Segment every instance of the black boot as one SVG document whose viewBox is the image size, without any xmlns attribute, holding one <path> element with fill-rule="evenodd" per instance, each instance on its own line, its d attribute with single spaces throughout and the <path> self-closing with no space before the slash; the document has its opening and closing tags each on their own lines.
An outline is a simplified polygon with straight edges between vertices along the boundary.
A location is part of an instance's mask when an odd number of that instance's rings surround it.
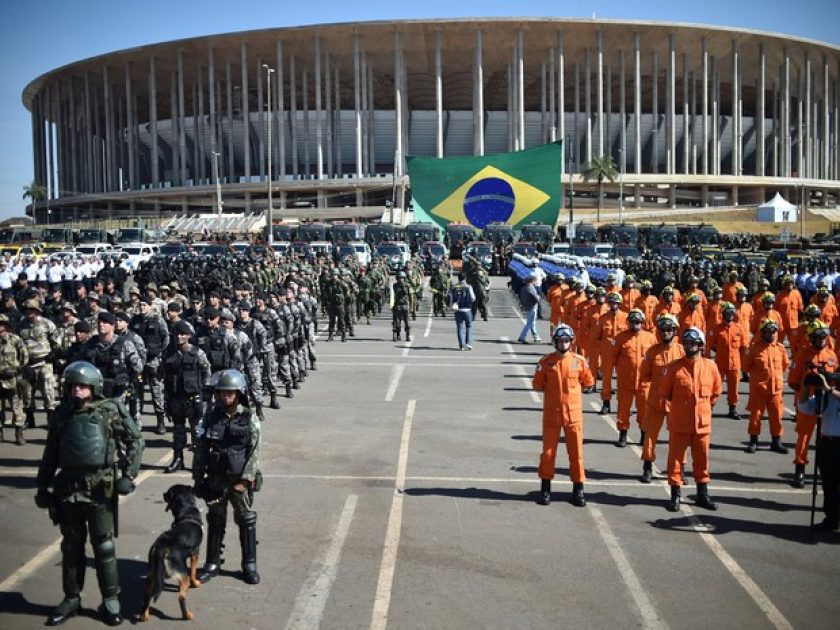
<svg viewBox="0 0 840 630">
<path fill-rule="evenodd" d="M 293 378 L 292 383 L 292 388 L 296 390 L 300 389 L 299 380 Z"/>
<path fill-rule="evenodd" d="M 805 464 L 795 464 L 795 468 L 793 484 L 794 488 L 804 488 L 805 484 L 804 478 L 805 472 Z"/>
<path fill-rule="evenodd" d="M 602 406 L 599 412 L 600 415 L 608 414 L 611 413 L 611 408 L 610 401 L 608 400 L 604 400 L 602 404 Z"/>
<path fill-rule="evenodd" d="M 207 551 L 206 560 L 204 566 L 197 571 L 197 578 L 201 583 L 205 583 L 214 577 L 218 574 L 223 563 L 222 553 L 225 530 L 225 517 L 220 515 L 209 513 L 207 517 L 208 528 L 207 533 Z"/>
<path fill-rule="evenodd" d="M 697 483 L 697 496 L 695 502 L 696 505 L 712 511 L 717 511 L 717 505 L 713 502 L 708 493 L 708 483 Z"/>
<path fill-rule="evenodd" d="M 342 330 L 341 335 L 341 340 L 342 342 L 346 342 L 347 338 L 347 335 L 346 330 Z"/>
<path fill-rule="evenodd" d="M 264 414 L 263 412 L 263 408 L 261 404 L 256 404 L 258 405 L 255 405 L 256 414 L 261 423 L 266 421 L 265 420 Z"/>
<path fill-rule="evenodd" d="M 409 332 L 407 332 L 406 335 L 406 341 L 411 341 L 411 337 Z"/>
<path fill-rule="evenodd" d="M 53 611 L 46 621 L 45 625 L 50 626 L 55 626 L 63 624 L 68 619 L 78 614 L 81 607 L 79 598 L 65 598 Z"/>
<path fill-rule="evenodd" d="M 317 371 L 316 364 L 316 360 L 312 358 L 311 363 L 310 371 Z"/>
<path fill-rule="evenodd" d="M 168 474 L 177 472 L 185 469 L 185 466 L 183 456 L 183 448 L 177 448 L 173 450 L 173 461 L 167 467 L 164 472 Z"/>
<path fill-rule="evenodd" d="M 158 435 L 165 435 L 166 431 L 164 419 L 164 414 L 157 414 L 157 422 L 155 432 Z"/>
<path fill-rule="evenodd" d="M 680 508 L 681 492 L 680 486 L 675 486 L 671 486 L 671 496 L 670 500 L 667 505 L 667 509 L 672 512 L 678 512 Z"/>
<path fill-rule="evenodd" d="M 269 405 L 271 409 L 280 409 L 280 406 L 278 401 L 276 392 L 274 392 L 270 394 L 270 405 Z"/>
<path fill-rule="evenodd" d="M 789 452 L 787 447 L 784 446 L 781 442 L 781 436 L 772 436 L 770 450 L 777 453 L 782 454 L 786 454 Z"/>
<path fill-rule="evenodd" d="M 585 485 L 581 482 L 579 483 L 574 483 L 571 501 L 572 504 L 577 507 L 585 507 L 586 502 L 583 489 Z"/>
<path fill-rule="evenodd" d="M 292 391 L 292 384 L 290 383 L 286 383 L 285 386 L 286 392 L 286 396 L 289 400 L 290 399 L 294 398 L 294 395 Z"/>
<path fill-rule="evenodd" d="M 751 435 L 749 441 L 746 452 L 751 454 L 756 452 L 758 447 L 758 435 Z"/>
<path fill-rule="evenodd" d="M 644 461 L 643 464 L 643 472 L 640 478 L 640 482 L 645 483 L 650 483 L 652 479 L 652 462 Z"/>
<path fill-rule="evenodd" d="M 254 585 L 259 584 L 260 578 L 257 568 L 257 547 L 256 526 L 257 516 L 256 512 L 248 512 L 242 515 L 242 521 L 239 526 L 240 539 L 242 559 L 242 568 L 243 580 L 248 584 Z"/>
<path fill-rule="evenodd" d="M 736 409 L 736 405 L 729 405 L 729 410 L 727 416 L 728 417 L 735 420 L 740 420 L 741 418 Z"/>
<path fill-rule="evenodd" d="M 29 428 L 27 429 L 35 428 L 34 409 L 29 409 L 26 414 L 26 418 L 24 428 Z"/>
<path fill-rule="evenodd" d="M 638 444 L 639 446 L 643 446 L 645 441 L 645 437 L 646 437 L 645 431 L 641 431 L 640 434 L 640 436 Z"/>
<path fill-rule="evenodd" d="M 615 442 L 615 446 L 622 448 L 626 447 L 627 443 L 627 430 L 619 430 L 619 439 Z"/>
<path fill-rule="evenodd" d="M 19 446 L 27 444 L 24 436 L 24 429 L 16 426 L 15 431 L 15 444 Z"/>
<path fill-rule="evenodd" d="M 540 494 L 536 502 L 541 505 L 550 505 L 551 481 L 544 479 L 541 482 L 541 487 Z"/>
</svg>

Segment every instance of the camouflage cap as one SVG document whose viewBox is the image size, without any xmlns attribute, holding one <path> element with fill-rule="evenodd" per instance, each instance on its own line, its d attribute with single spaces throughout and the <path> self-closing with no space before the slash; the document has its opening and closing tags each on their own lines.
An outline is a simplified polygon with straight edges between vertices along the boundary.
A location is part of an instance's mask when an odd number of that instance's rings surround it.
<svg viewBox="0 0 840 630">
<path fill-rule="evenodd" d="M 42 305 L 38 299 L 30 299 L 25 301 L 23 305 L 25 310 L 36 310 L 39 312 L 43 312 Z"/>
</svg>

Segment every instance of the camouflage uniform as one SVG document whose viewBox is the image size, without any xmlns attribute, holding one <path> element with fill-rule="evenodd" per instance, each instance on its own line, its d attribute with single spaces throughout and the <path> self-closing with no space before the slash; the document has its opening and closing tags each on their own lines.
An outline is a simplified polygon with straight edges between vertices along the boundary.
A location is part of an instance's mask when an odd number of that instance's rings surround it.
<svg viewBox="0 0 840 630">
<path fill-rule="evenodd" d="M 404 272 L 399 272 L 397 282 L 394 283 L 392 289 L 393 300 L 392 307 L 392 318 L 393 340 L 400 340 L 401 330 L 401 324 L 405 326 L 406 340 L 410 342 L 410 327 L 409 320 L 410 298 L 410 290 L 405 280 L 405 276 Z"/>
<path fill-rule="evenodd" d="M 25 415 L 23 405 L 23 398 L 24 388 L 20 377 L 23 367 L 27 365 L 29 358 L 27 347 L 21 338 L 10 331 L 10 321 L 6 315 L 0 315 L 0 333 L 0 397 L 5 405 L 7 400 L 12 411 L 12 423 L 15 428 L 15 440 L 18 445 L 24 444 L 23 431 L 25 424 Z M 2 440 L 2 428 L 0 428 L 0 440 Z"/>
<path fill-rule="evenodd" d="M 57 407 L 56 394 L 56 381 L 50 361 L 51 356 L 60 345 L 59 333 L 55 324 L 40 315 L 41 307 L 37 299 L 27 301 L 24 305 L 25 310 L 37 310 L 38 314 L 34 321 L 25 316 L 20 325 L 19 334 L 26 344 L 29 354 L 29 362 L 24 371 L 22 380 L 23 388 L 24 405 L 27 411 L 27 425 L 34 426 L 35 397 L 38 390 L 43 393 L 46 409 L 49 414 Z"/>
</svg>

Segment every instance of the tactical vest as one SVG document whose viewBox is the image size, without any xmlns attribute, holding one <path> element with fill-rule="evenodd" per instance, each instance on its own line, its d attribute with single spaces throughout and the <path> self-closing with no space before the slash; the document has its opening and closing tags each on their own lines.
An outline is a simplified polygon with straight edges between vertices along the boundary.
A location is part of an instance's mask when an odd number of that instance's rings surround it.
<svg viewBox="0 0 840 630">
<path fill-rule="evenodd" d="M 208 442 L 208 460 L 215 463 L 208 472 L 211 477 L 238 476 L 243 473 L 251 445 L 250 429 L 251 419 L 251 411 L 247 409 L 233 418 L 229 423 L 225 422 L 223 412 L 218 408 L 213 411 L 209 424 L 205 428 L 205 438 Z"/>
<path fill-rule="evenodd" d="M 144 341 L 147 349 L 148 356 L 156 357 L 160 355 L 163 350 L 163 340 L 164 334 L 161 320 L 157 317 L 142 317 L 137 327 L 136 331 Z"/>
<path fill-rule="evenodd" d="M 112 439 L 107 417 L 103 410 L 94 406 L 84 411 L 77 412 L 61 423 L 59 438 L 59 465 L 62 469 L 75 468 L 87 468 L 106 469 L 113 465 L 115 458 L 115 445 Z"/>
<path fill-rule="evenodd" d="M 201 393 L 204 383 L 203 374 L 198 357 L 198 349 L 191 345 L 186 352 L 173 351 L 166 358 L 164 362 L 166 375 L 165 382 L 167 393 L 176 395 L 180 394 L 193 395 Z"/>
<path fill-rule="evenodd" d="M 274 325 L 273 320 L 268 310 L 260 311 L 255 310 L 251 316 L 262 324 L 266 331 L 266 341 L 269 343 L 273 343 L 274 339 Z"/>
<path fill-rule="evenodd" d="M 107 348 L 98 342 L 98 337 L 88 343 L 84 353 L 87 360 L 99 369 L 103 377 L 103 393 L 106 398 L 120 396 L 126 391 L 129 381 L 128 368 L 124 360 L 124 345 L 125 341 L 124 337 L 115 336 L 113 341 Z"/>
<path fill-rule="evenodd" d="M 207 349 L 206 354 L 213 370 L 214 371 L 231 368 L 232 362 L 228 350 L 224 331 L 219 328 L 209 333 L 207 340 Z"/>
</svg>

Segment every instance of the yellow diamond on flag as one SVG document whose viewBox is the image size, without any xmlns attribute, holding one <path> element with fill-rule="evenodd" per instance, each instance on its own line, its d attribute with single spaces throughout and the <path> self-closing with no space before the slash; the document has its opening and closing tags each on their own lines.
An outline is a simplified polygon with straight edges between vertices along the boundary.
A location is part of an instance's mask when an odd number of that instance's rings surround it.
<svg viewBox="0 0 840 630">
<path fill-rule="evenodd" d="M 447 197 L 431 210 L 433 214 L 451 222 L 462 222 L 471 223 L 465 211 L 465 205 L 468 193 L 484 180 L 493 179 L 506 181 L 512 192 L 513 200 L 513 211 L 505 222 L 514 225 L 520 223 L 549 200 L 550 195 L 539 189 L 492 166 L 487 165 L 467 180 Z"/>
</svg>

